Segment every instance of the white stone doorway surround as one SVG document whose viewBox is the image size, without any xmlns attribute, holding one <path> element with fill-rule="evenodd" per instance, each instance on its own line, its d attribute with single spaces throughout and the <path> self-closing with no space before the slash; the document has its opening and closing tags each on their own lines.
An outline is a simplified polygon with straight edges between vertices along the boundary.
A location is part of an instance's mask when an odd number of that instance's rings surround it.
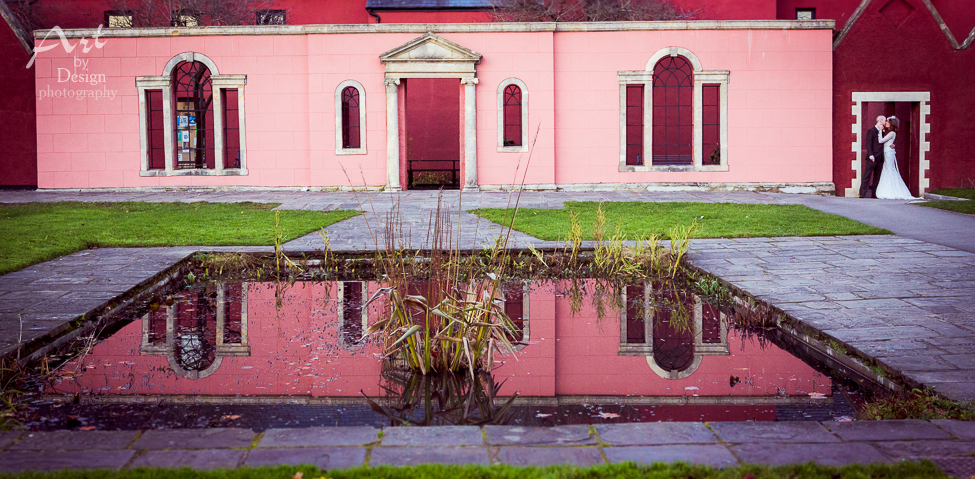
<svg viewBox="0 0 975 479">
<path fill-rule="evenodd" d="M 855 157 L 852 166 L 854 175 L 851 186 L 845 190 L 844 197 L 858 197 L 862 178 L 862 156 L 863 140 L 861 136 L 863 122 L 872 120 L 862 118 L 862 111 L 863 103 L 870 102 L 907 102 L 919 104 L 919 119 L 918 156 L 919 160 L 918 189 L 919 195 L 923 196 L 929 185 L 927 174 L 930 167 L 930 161 L 926 158 L 926 154 L 931 148 L 926 136 L 930 131 L 930 125 L 926 119 L 930 112 L 930 92 L 852 92 L 854 123 L 852 128 L 855 138 L 852 147 Z"/>
<path fill-rule="evenodd" d="M 428 33 L 380 55 L 380 61 L 385 65 L 386 109 L 386 132 L 387 188 L 392 191 L 402 191 L 400 180 L 401 159 L 400 155 L 399 86 L 403 78 L 459 78 L 464 87 L 464 100 L 462 190 L 478 190 L 476 147 L 476 117 L 475 86 L 478 81 L 476 77 L 476 65 L 480 62 L 482 55 L 432 33 Z"/>
</svg>

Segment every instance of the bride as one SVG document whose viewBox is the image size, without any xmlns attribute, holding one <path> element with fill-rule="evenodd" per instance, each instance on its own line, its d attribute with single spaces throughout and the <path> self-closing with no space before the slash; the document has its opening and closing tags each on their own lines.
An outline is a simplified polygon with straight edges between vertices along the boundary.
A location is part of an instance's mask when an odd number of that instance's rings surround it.
<svg viewBox="0 0 975 479">
<path fill-rule="evenodd" d="M 886 121 L 884 131 L 888 132 L 885 136 L 880 132 L 880 141 L 884 146 L 884 162 L 880 176 L 880 179 L 876 189 L 875 196 L 880 199 L 919 199 L 912 196 L 899 173 L 894 146 L 894 141 L 899 125 L 899 119 L 894 116 L 890 116 Z"/>
</svg>

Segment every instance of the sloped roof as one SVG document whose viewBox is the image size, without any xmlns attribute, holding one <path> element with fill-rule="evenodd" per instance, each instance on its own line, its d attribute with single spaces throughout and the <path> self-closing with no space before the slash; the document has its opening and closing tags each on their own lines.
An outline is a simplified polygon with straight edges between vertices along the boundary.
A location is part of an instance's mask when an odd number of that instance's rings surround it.
<svg viewBox="0 0 975 479">
<path fill-rule="evenodd" d="M 492 0 L 367 0 L 366 9 L 389 10 L 439 10 L 462 9 L 484 9 L 493 7 Z"/>
</svg>

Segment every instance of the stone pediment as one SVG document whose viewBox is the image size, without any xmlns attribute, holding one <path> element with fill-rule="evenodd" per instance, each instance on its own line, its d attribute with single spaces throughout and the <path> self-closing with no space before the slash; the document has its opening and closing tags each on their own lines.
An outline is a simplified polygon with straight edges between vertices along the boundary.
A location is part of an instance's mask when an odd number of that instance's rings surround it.
<svg viewBox="0 0 975 479">
<path fill-rule="evenodd" d="M 447 76 L 472 77 L 475 71 L 475 65 L 479 63 L 482 56 L 474 51 L 432 33 L 428 33 L 380 55 L 380 61 L 386 65 L 386 76 L 403 78 L 410 77 L 442 77 Z"/>
</svg>

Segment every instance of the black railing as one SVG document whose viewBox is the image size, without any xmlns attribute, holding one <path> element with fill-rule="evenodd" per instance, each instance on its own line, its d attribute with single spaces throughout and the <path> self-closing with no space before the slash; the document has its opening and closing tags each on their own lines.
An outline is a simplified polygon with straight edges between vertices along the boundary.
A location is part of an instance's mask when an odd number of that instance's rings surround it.
<svg viewBox="0 0 975 479">
<path fill-rule="evenodd" d="M 408 160 L 408 187 L 411 189 L 459 189 L 460 182 L 459 175 L 459 160 Z"/>
</svg>

